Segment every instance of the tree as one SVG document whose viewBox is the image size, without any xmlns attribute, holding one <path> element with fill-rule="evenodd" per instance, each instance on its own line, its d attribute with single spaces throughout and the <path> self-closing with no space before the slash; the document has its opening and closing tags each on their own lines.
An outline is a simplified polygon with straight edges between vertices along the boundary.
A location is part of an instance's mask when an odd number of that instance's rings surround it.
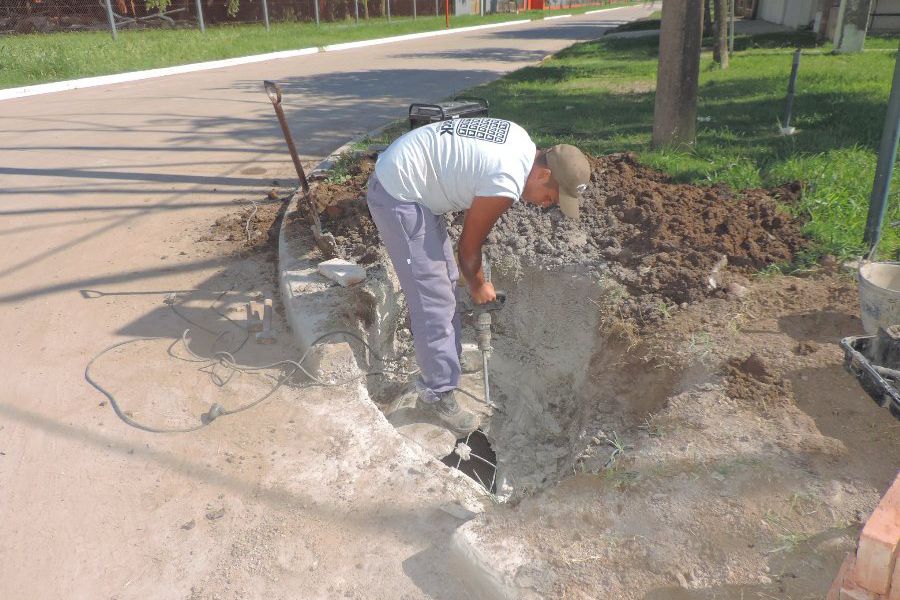
<svg viewBox="0 0 900 600">
<path fill-rule="evenodd" d="M 703 35 L 704 37 L 713 35 L 712 27 L 713 25 L 711 10 L 711 0 L 704 0 L 703 27 Z"/>
<path fill-rule="evenodd" d="M 702 25 L 703 0 L 666 0 L 663 4 L 659 48 L 659 57 L 652 143 L 656 148 L 673 145 L 688 145 L 694 142 L 696 130 L 696 117 Z"/>
<path fill-rule="evenodd" d="M 728 0 L 715 0 L 715 22 L 714 33 L 715 37 L 714 42 L 713 60 L 718 63 L 723 70 L 728 68 L 729 63 L 728 42 Z"/>
</svg>

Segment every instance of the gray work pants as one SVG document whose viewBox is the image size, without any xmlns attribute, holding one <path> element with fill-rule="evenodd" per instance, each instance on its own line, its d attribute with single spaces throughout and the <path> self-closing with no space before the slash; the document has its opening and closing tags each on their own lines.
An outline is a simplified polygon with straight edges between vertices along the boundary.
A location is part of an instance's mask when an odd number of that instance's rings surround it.
<svg viewBox="0 0 900 600">
<path fill-rule="evenodd" d="M 416 358 L 421 371 L 420 384 L 426 391 L 426 400 L 437 400 L 436 394 L 458 388 L 461 371 L 459 356 L 461 352 L 460 318 L 456 311 L 455 288 L 459 275 L 444 216 L 434 214 L 420 203 L 399 201 L 387 193 L 374 174 L 369 178 L 367 198 L 368 207 L 398 276 L 409 310 Z"/>
</svg>

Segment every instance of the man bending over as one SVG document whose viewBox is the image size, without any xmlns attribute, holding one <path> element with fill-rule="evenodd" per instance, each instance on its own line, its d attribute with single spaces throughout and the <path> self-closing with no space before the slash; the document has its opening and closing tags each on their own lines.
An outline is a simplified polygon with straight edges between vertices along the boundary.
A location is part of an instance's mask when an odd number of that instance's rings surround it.
<svg viewBox="0 0 900 600">
<path fill-rule="evenodd" d="M 539 151 L 523 128 L 513 122 L 493 118 L 465 118 L 429 124 L 402 135 L 382 153 L 369 180 L 367 198 L 369 209 L 396 271 L 409 308 L 416 358 L 421 372 L 417 385 L 417 405 L 434 413 L 461 436 L 473 431 L 479 424 L 476 415 L 459 407 L 454 394 L 460 379 L 461 328 L 454 291 L 461 271 L 474 303 L 483 304 L 497 299 L 493 285 L 485 279 L 482 269 L 482 245 L 497 219 L 516 202 L 523 201 L 546 208 L 556 204 L 569 219 L 579 217 L 579 197 L 590 177 L 590 163 L 574 145 L 559 145 Z M 466 211 L 462 233 L 458 245 L 458 268 L 443 214 L 455 211 Z"/>
</svg>

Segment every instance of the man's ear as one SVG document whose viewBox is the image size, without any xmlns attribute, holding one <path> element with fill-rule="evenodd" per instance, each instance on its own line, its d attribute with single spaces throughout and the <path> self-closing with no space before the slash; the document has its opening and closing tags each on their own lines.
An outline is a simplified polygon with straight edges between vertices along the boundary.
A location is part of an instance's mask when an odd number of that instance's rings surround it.
<svg viewBox="0 0 900 600">
<path fill-rule="evenodd" d="M 551 170 L 546 167 L 538 167 L 538 170 L 536 174 L 538 182 L 543 185 L 547 185 L 551 178 Z"/>
</svg>

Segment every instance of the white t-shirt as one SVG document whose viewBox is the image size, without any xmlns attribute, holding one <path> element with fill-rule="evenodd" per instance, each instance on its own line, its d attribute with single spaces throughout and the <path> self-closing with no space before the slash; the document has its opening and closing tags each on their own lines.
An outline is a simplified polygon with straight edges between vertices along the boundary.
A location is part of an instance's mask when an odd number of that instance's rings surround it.
<svg viewBox="0 0 900 600">
<path fill-rule="evenodd" d="M 407 202 L 418 202 L 436 214 L 469 209 L 475 196 L 502 196 L 518 201 L 534 161 L 536 147 L 524 129 L 512 122 L 493 118 L 463 118 L 429 124 L 408 132 L 393 142 L 381 155 L 376 163 L 375 172 L 384 189 L 396 199 Z"/>
</svg>

